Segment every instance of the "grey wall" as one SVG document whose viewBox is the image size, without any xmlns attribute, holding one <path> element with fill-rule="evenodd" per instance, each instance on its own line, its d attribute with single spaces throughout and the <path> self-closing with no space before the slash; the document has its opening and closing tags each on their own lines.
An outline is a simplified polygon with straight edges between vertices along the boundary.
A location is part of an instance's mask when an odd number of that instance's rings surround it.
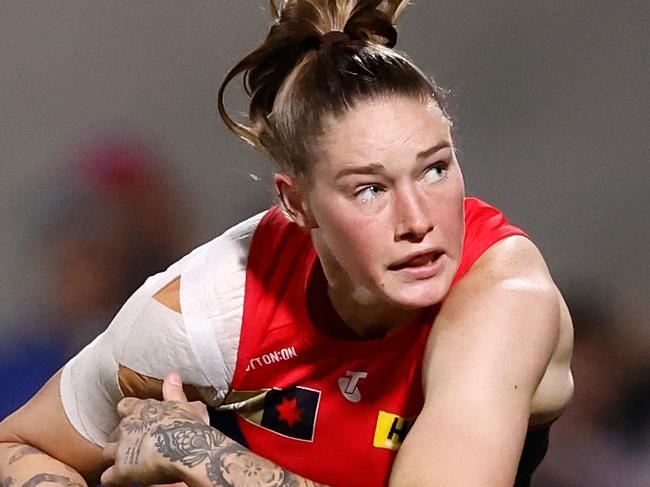
<svg viewBox="0 0 650 487">
<path fill-rule="evenodd" d="M 469 192 L 492 201 L 532 234 L 560 282 L 602 283 L 613 295 L 633 286 L 648 286 L 649 197 L 648 142 L 648 27 L 650 5 L 647 1 L 527 0 L 495 1 L 419 0 L 402 16 L 399 45 L 451 92 L 449 100 Z M 43 197 L 75 147 L 106 128 L 126 125 L 149 137 L 174 165 L 179 184 L 191 200 L 201 227 L 196 241 L 206 239 L 267 204 L 271 190 L 264 180 L 255 183 L 247 174 L 267 175 L 270 169 L 264 159 L 228 133 L 214 113 L 215 95 L 220 79 L 233 64 L 264 37 L 269 21 L 264 0 L 194 1 L 56 1 L 0 0 L 0 270 L 2 274 L 1 315 L 10 314 L 33 300 L 41 275 L 31 253 L 34 220 L 45 204 Z"/>
</svg>

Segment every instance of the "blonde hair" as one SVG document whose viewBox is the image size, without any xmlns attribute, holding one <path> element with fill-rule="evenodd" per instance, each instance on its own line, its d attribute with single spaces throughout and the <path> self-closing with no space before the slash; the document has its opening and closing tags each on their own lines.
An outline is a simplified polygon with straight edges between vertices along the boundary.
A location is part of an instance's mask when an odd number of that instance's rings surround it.
<svg viewBox="0 0 650 487">
<path fill-rule="evenodd" d="M 426 102 L 433 100 L 442 108 L 441 97 L 435 84 L 405 55 L 393 49 L 397 41 L 396 20 L 408 4 L 408 0 L 288 0 L 280 3 L 269 0 L 274 22 L 265 41 L 233 67 L 224 79 L 218 93 L 218 111 L 226 126 L 244 140 L 273 159 L 281 169 L 294 175 L 307 175 L 317 153 L 317 137 L 322 133 L 324 116 L 339 117 L 365 99 L 396 94 L 416 97 Z M 224 90 L 233 79 L 243 73 L 244 86 L 250 98 L 247 124 L 232 119 L 224 107 Z M 324 36 L 333 31 L 343 32 L 332 42 L 323 42 Z"/>
</svg>

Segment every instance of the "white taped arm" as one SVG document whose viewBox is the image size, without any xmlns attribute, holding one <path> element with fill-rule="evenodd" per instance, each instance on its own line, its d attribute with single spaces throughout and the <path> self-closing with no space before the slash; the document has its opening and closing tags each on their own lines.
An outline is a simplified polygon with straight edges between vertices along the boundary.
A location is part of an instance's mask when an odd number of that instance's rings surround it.
<svg viewBox="0 0 650 487">
<path fill-rule="evenodd" d="M 128 300 L 107 329 L 64 367 L 61 383 L 61 397 L 64 409 L 71 423 L 80 434 L 94 443 L 104 446 L 107 438 L 119 422 L 115 406 L 124 396 L 120 388 L 118 372 L 121 365 L 141 374 L 160 379 L 172 371 L 178 371 L 188 383 L 199 385 L 207 384 L 195 360 L 187 339 L 181 315 L 165 307 L 153 298 L 149 289 L 140 289 Z"/>
<path fill-rule="evenodd" d="M 179 372 L 184 383 L 197 386 L 207 403 L 219 401 L 225 396 L 235 367 L 241 325 L 247 257 L 251 238 L 264 212 L 232 228 L 219 237 L 196 249 L 164 272 L 149 279 L 126 303 L 105 332 L 91 343 L 65 366 L 61 383 L 61 396 L 66 414 L 77 431 L 92 442 L 103 446 L 118 422 L 115 406 L 123 396 L 120 387 L 118 373 L 120 364 L 147 378 L 162 379 L 171 371 Z M 183 313 L 188 312 L 190 316 L 187 320 L 152 297 L 179 276 L 186 291 L 180 300 L 185 302 Z"/>
</svg>

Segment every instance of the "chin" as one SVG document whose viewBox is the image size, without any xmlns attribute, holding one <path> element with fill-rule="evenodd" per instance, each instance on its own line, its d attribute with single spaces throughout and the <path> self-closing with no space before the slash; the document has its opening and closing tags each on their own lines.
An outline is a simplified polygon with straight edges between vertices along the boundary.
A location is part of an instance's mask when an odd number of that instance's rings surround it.
<svg viewBox="0 0 650 487">
<path fill-rule="evenodd" d="M 390 300 L 402 307 L 409 309 L 420 309 L 433 306 L 441 302 L 447 295 L 451 286 L 451 280 L 443 279 L 439 278 L 425 281 L 406 284 L 401 284 L 397 290 L 396 288 L 394 293 L 387 293 Z"/>
</svg>

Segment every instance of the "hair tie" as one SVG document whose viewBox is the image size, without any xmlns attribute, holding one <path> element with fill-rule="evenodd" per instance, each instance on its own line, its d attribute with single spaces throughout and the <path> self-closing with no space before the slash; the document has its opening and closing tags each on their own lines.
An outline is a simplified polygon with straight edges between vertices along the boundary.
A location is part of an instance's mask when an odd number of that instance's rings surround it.
<svg viewBox="0 0 650 487">
<path fill-rule="evenodd" d="M 321 43 L 321 49 L 329 49 L 332 45 L 343 42 L 346 42 L 350 40 L 350 36 L 344 32 L 334 30 L 329 32 L 322 36 Z"/>
</svg>

